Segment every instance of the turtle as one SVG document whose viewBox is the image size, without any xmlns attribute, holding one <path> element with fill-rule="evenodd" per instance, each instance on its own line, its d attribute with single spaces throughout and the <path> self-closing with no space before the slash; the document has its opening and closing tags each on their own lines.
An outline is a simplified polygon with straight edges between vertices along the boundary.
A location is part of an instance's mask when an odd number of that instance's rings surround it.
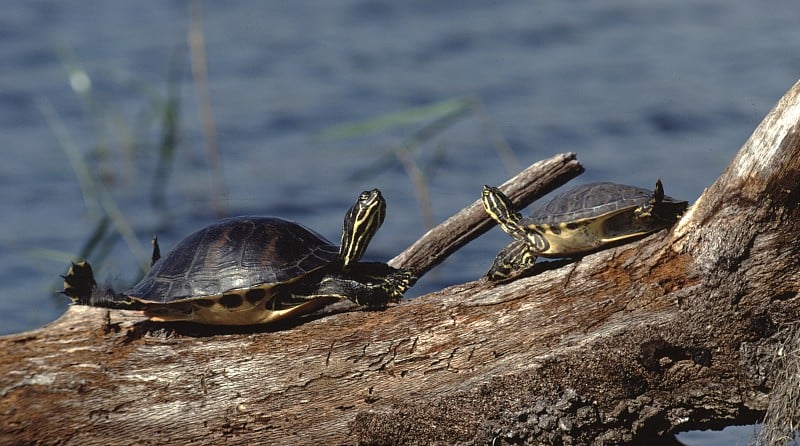
<svg viewBox="0 0 800 446">
<path fill-rule="evenodd" d="M 404 292 L 417 281 L 413 271 L 394 268 L 382 262 L 360 262 L 368 244 L 385 219 L 386 202 L 379 190 L 375 189 L 361 194 L 345 216 L 340 246 L 336 247 L 321 235 L 298 223 L 277 217 L 245 216 L 227 218 L 198 230 L 181 240 L 162 258 L 155 238 L 151 269 L 141 281 L 122 294 L 96 284 L 90 264 L 85 261 L 73 262 L 64 278 L 64 294 L 71 298 L 73 303 L 112 308 L 142 310 L 153 322 L 186 321 L 215 325 L 245 325 L 262 324 L 313 312 L 330 303 L 344 299 L 369 307 L 381 307 L 400 300 Z"/>
<path fill-rule="evenodd" d="M 487 273 L 488 280 L 503 281 L 532 265 L 538 256 L 553 258 L 576 257 L 635 239 L 673 225 L 687 208 L 687 202 L 664 195 L 663 186 L 659 178 L 654 190 L 608 182 L 593 183 L 577 186 L 555 196 L 545 205 L 524 219 L 511 202 L 497 187 L 484 186 L 481 199 L 486 212 L 514 241 L 499 252 Z"/>
</svg>

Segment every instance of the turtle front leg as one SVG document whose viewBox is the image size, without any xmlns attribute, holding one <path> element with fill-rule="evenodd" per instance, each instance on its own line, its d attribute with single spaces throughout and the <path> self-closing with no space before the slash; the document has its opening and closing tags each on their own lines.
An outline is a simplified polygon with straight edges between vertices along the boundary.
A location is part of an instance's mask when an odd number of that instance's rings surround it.
<svg viewBox="0 0 800 446">
<path fill-rule="evenodd" d="M 403 298 L 405 291 L 414 285 L 418 279 L 416 275 L 413 271 L 406 269 L 399 269 L 383 278 L 382 284 L 380 281 L 376 284 L 383 287 L 386 292 L 390 295 L 393 302 L 397 302 Z"/>
<path fill-rule="evenodd" d="M 333 297 L 341 299 L 346 299 L 358 305 L 362 305 L 377 308 L 384 307 L 391 302 L 398 302 L 402 297 L 402 293 L 398 295 L 389 291 L 389 286 L 385 280 L 380 280 L 376 282 L 361 282 L 347 277 L 326 277 L 319 284 L 318 288 L 308 296 L 311 299 L 317 297 Z"/>
<path fill-rule="evenodd" d="M 393 272 L 380 277 L 371 277 L 362 282 L 357 282 L 359 285 L 354 302 L 360 305 L 364 305 L 370 307 L 383 307 L 390 303 L 396 303 L 403 299 L 405 291 L 415 284 L 418 278 L 412 271 L 403 269 L 396 269 L 392 268 Z"/>
<path fill-rule="evenodd" d="M 498 282 L 507 280 L 517 273 L 522 271 L 528 268 L 534 264 L 537 257 L 537 252 L 533 246 L 526 240 L 515 240 L 498 253 L 486 275 L 490 281 Z"/>
<path fill-rule="evenodd" d="M 360 262 L 346 272 L 346 278 L 354 280 L 362 284 L 370 290 L 374 290 L 376 286 L 383 289 L 383 293 L 375 292 L 379 295 L 384 293 L 390 296 L 389 300 L 395 302 L 401 300 L 406 290 L 415 284 L 418 279 L 417 275 L 413 271 L 406 269 L 398 269 L 381 262 Z"/>
<path fill-rule="evenodd" d="M 406 269 L 398 269 L 381 262 L 356 262 L 348 266 L 344 272 L 323 277 L 313 290 L 300 291 L 299 295 L 305 295 L 311 298 L 318 297 L 332 297 L 349 300 L 359 305 L 371 307 L 383 307 L 390 303 L 395 303 L 401 300 L 406 290 L 415 284 L 418 278 L 413 271 Z"/>
</svg>

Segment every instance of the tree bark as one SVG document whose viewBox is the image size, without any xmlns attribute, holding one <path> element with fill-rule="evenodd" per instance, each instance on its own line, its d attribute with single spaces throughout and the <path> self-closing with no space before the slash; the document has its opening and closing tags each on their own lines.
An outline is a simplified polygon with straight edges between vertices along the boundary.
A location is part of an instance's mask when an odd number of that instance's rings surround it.
<svg viewBox="0 0 800 446">
<path fill-rule="evenodd" d="M 448 288 L 379 312 L 354 311 L 256 331 L 233 330 L 216 335 L 192 325 L 147 323 L 134 313 L 74 306 L 59 320 L 40 330 L 0 338 L 4 358 L 0 366 L 0 443 L 121 444 L 402 444 L 624 444 L 681 430 L 757 422 L 763 414 L 774 382 L 771 362 L 800 314 L 800 219 L 800 86 L 798 82 L 774 107 L 718 180 L 695 202 L 676 226 L 633 243 L 589 255 L 576 262 L 557 262 L 537 267 L 538 274 L 501 285 L 482 279 Z"/>
</svg>

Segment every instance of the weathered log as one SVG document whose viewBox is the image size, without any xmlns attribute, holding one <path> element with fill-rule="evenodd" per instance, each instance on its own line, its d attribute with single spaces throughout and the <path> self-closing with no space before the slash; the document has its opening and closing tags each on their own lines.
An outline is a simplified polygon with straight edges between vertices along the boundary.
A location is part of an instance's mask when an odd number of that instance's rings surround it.
<svg viewBox="0 0 800 446">
<path fill-rule="evenodd" d="M 662 231 L 637 242 L 592 254 L 577 262 L 540 267 L 539 274 L 499 286 L 482 280 L 451 287 L 379 312 L 345 312 L 274 331 L 195 337 L 192 326 L 142 324 L 130 313 L 73 306 L 64 317 L 44 329 L 0 338 L 4 359 L 0 365 L 0 441 L 78 444 L 258 444 L 488 444 L 623 444 L 680 430 L 756 422 L 765 410 L 772 386 L 771 359 L 800 315 L 800 243 L 797 236 L 800 225 L 800 86 L 798 82 L 776 105 L 717 181 L 702 195 L 673 229 Z"/>
</svg>

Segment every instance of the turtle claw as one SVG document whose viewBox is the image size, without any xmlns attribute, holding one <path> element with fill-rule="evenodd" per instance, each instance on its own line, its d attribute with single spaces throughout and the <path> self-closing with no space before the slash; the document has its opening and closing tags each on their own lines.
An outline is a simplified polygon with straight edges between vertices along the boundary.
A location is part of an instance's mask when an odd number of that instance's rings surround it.
<svg viewBox="0 0 800 446">
<path fill-rule="evenodd" d="M 415 284 L 418 279 L 417 275 L 413 271 L 406 269 L 400 269 L 395 273 L 388 276 L 386 280 L 392 290 L 402 298 L 403 293 L 408 289 Z"/>
</svg>

